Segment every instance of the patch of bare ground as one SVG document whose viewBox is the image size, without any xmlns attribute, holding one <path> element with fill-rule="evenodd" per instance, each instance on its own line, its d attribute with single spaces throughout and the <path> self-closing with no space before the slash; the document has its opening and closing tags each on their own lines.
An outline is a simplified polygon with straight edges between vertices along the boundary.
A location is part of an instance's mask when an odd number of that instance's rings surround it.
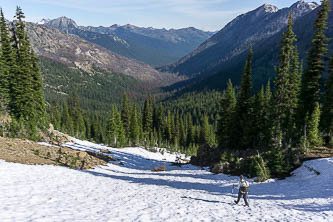
<svg viewBox="0 0 333 222">
<path fill-rule="evenodd" d="M 101 158 L 95 155 L 96 156 L 91 155 L 86 152 L 78 151 L 70 149 L 65 147 L 55 146 L 49 146 L 41 145 L 35 142 L 29 140 L 0 137 L 0 159 L 10 162 L 26 164 L 31 165 L 53 165 L 66 166 L 72 168 L 86 169 L 90 169 L 98 165 L 106 165 L 109 160 L 106 158 Z"/>
<path fill-rule="evenodd" d="M 315 148 L 311 148 L 306 154 L 304 154 L 303 158 L 304 160 L 308 160 L 322 158 L 328 158 L 333 157 L 333 148 L 327 147 L 313 147 Z"/>
</svg>

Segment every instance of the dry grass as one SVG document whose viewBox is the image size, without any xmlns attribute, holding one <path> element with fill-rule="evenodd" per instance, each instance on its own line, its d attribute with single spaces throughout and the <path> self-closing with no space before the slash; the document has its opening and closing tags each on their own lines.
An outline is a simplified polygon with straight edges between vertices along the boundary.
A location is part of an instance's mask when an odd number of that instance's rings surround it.
<svg viewBox="0 0 333 222">
<path fill-rule="evenodd" d="M 105 160 L 92 156 L 85 152 L 73 150 L 68 148 L 62 147 L 52 147 L 40 145 L 32 141 L 20 139 L 16 139 L 10 138 L 0 137 L 0 159 L 9 162 L 26 164 L 31 165 L 56 165 L 65 166 L 73 168 L 90 169 L 97 165 L 104 165 L 108 163 Z"/>
</svg>

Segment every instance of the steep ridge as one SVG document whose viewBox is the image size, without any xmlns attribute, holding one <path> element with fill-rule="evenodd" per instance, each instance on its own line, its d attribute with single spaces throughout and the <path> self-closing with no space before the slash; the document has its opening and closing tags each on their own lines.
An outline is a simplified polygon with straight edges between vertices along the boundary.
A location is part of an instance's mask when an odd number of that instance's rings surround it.
<svg viewBox="0 0 333 222">
<path fill-rule="evenodd" d="M 223 66 L 228 66 L 231 60 L 245 52 L 248 48 L 250 44 L 256 45 L 280 32 L 287 24 L 288 15 L 292 12 L 295 20 L 296 20 L 308 14 L 319 6 L 315 3 L 308 3 L 302 0 L 293 4 L 290 8 L 279 9 L 273 5 L 265 4 L 258 8 L 245 14 L 239 16 L 228 24 L 221 30 L 201 45 L 190 54 L 181 59 L 176 63 L 160 68 L 160 70 L 166 71 L 166 70 L 191 77 L 194 77 L 202 75 L 211 75 L 220 71 Z"/>
<path fill-rule="evenodd" d="M 254 46 L 253 78 L 254 86 L 258 89 L 261 84 L 265 84 L 268 79 L 272 80 L 275 75 L 274 66 L 276 66 L 278 61 L 277 57 L 278 55 L 280 43 L 285 28 L 274 35 L 262 41 Z M 190 88 L 190 90 L 194 89 L 199 90 L 203 88 L 217 88 L 221 89 L 225 88 L 227 80 L 231 79 L 235 84 L 239 84 L 245 61 L 247 54 L 247 50 L 241 54 L 231 59 L 219 69 L 218 73 L 209 77 L 195 82 Z M 296 43 L 300 56 L 300 60 L 306 68 L 307 53 L 310 47 L 313 36 L 313 30 L 312 28 L 317 17 L 317 13 L 320 8 L 318 7 L 295 21 L 293 28 L 298 40 Z M 333 37 L 333 13 L 330 11 L 328 21 L 328 29 L 325 34 L 329 37 Z M 329 40 L 328 49 L 328 56 L 333 54 L 333 42 Z M 333 8 L 333 1 L 332 3 L 331 2 Z"/>
</svg>

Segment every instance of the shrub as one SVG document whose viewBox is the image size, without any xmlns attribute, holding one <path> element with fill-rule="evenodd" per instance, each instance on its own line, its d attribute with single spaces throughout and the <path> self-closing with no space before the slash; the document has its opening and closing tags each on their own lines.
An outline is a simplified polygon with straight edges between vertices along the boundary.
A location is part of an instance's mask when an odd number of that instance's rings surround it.
<svg viewBox="0 0 333 222">
<path fill-rule="evenodd" d="M 256 178 L 257 176 L 256 182 L 262 182 L 270 178 L 270 174 L 269 169 L 266 164 L 262 157 L 258 154 L 253 160 L 253 166 L 255 173 Z"/>
<path fill-rule="evenodd" d="M 166 164 L 163 164 L 161 165 L 156 166 L 154 169 L 151 170 L 154 172 L 166 171 Z"/>
<path fill-rule="evenodd" d="M 269 162 L 269 168 L 271 172 L 272 176 L 276 177 L 281 178 L 285 177 L 288 171 L 289 167 L 285 153 L 279 150 L 274 150 L 269 153 L 269 157 L 270 161 Z"/>
</svg>

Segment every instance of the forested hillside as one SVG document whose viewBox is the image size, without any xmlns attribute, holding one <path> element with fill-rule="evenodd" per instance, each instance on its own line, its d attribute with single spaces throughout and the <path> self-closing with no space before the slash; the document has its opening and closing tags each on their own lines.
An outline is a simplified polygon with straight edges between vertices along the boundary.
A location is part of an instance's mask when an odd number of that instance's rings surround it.
<svg viewBox="0 0 333 222">
<path fill-rule="evenodd" d="M 42 57 L 39 62 L 30 43 L 23 20 L 24 16 L 19 7 L 17 13 L 18 20 L 13 23 L 14 29 L 9 30 L 3 15 L 1 26 L 1 57 L 3 81 L 1 91 L 3 99 L 2 103 L 4 120 L 2 129 L 4 135 L 15 137 L 26 137 L 38 139 L 38 133 L 46 130 L 50 121 L 56 129 L 78 138 L 89 140 L 115 147 L 134 146 L 142 146 L 149 148 L 157 146 L 193 155 L 192 163 L 200 165 L 215 165 L 212 169 L 216 172 L 243 174 L 263 181 L 271 177 L 285 177 L 300 163 L 311 150 L 323 146 L 332 147 L 332 80 L 332 64 L 327 65 L 328 50 L 327 23 L 329 25 L 330 1 L 326 0 L 318 10 L 313 30 L 313 40 L 309 50 L 307 60 L 302 63 L 297 46 L 297 36 L 294 31 L 293 13 L 289 14 L 287 27 L 281 35 L 275 70 L 275 77 L 261 86 L 259 91 L 255 86 L 256 71 L 254 67 L 255 49 L 251 44 L 248 49 L 240 85 L 234 84 L 232 79 L 226 81 L 227 89 L 223 91 L 201 91 L 182 94 L 182 91 L 164 92 L 165 88 L 157 89 L 147 78 L 152 75 L 154 80 L 174 80 L 167 74 L 150 72 L 137 76 L 132 76 L 133 70 L 128 71 L 127 76 L 92 64 L 82 67 L 69 66 L 70 62 L 53 61 L 54 49 L 59 51 L 65 60 L 71 58 L 66 52 L 73 52 L 73 49 L 59 49 L 54 46 L 49 52 L 46 45 L 38 46 L 35 38 L 33 42 L 37 50 L 51 56 L 51 58 Z M 92 55 L 88 53 L 90 44 L 75 37 L 65 36 L 57 31 L 57 41 L 64 41 L 59 36 L 78 42 L 85 55 L 80 52 L 76 53 L 75 61 L 82 65 Z M 329 71 L 324 89 L 320 82 L 325 76 L 325 70 Z M 48 30 L 38 27 L 34 34 Z M 150 71 L 149 67 L 145 66 L 143 70 Z M 120 69 L 126 69 L 125 65 L 120 65 Z M 113 63 L 104 63 L 111 67 Z M 13 41 L 8 36 L 14 36 Z"/>
</svg>

